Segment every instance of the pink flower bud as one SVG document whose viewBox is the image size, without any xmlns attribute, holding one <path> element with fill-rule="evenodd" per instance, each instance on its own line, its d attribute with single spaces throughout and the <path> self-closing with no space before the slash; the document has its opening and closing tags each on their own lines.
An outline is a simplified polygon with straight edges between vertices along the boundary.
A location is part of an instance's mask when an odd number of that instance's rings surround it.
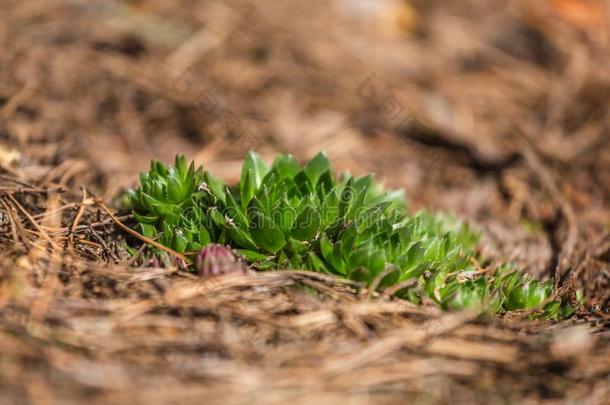
<svg viewBox="0 0 610 405">
<path fill-rule="evenodd" d="M 233 249 L 223 245 L 217 244 L 211 244 L 204 247 L 197 255 L 195 262 L 196 269 L 198 270 L 200 276 L 204 277 L 230 273 L 247 273 L 247 268 L 244 262 L 236 254 Z"/>
</svg>

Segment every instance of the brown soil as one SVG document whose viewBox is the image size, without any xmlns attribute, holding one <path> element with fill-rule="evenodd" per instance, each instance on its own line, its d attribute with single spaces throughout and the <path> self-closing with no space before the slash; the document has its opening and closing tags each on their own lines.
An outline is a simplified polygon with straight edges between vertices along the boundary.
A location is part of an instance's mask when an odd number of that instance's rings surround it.
<svg viewBox="0 0 610 405">
<path fill-rule="evenodd" d="M 298 0 L 120 1 L 1 0 L 0 13 L 0 400 L 9 403 L 306 403 L 576 402 L 600 404 L 610 403 L 610 81 L 610 2 L 601 0 L 487 1 Z M 229 182 L 238 177 L 241 159 L 249 148 L 268 158 L 285 151 L 305 160 L 324 148 L 339 171 L 374 172 L 388 186 L 405 188 L 412 207 L 453 212 L 482 230 L 481 252 L 492 261 L 516 261 L 537 277 L 553 279 L 560 294 L 576 303 L 576 291 L 583 292 L 584 302 L 575 318 L 557 323 L 528 320 L 526 314 L 512 314 L 496 319 L 478 319 L 467 313 L 442 313 L 430 305 L 419 307 L 373 294 L 360 286 L 320 275 L 291 271 L 201 279 L 172 268 L 135 268 L 122 247 L 126 237 L 96 200 L 121 211 L 121 192 L 132 186 L 151 158 L 170 161 L 177 152 L 186 154 Z"/>
</svg>

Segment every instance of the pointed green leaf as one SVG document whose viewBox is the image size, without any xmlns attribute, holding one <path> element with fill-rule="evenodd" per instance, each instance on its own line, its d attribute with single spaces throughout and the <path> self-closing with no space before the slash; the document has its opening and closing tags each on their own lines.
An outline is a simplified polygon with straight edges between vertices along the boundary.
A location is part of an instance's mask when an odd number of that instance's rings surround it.
<svg viewBox="0 0 610 405">
<path fill-rule="evenodd" d="M 144 223 L 140 223 L 140 226 L 142 230 L 142 235 L 143 235 L 148 238 L 154 238 L 156 235 L 156 230 L 154 226 Z"/>
<path fill-rule="evenodd" d="M 265 255 L 255 251 L 246 249 L 236 249 L 236 252 L 240 255 L 244 257 L 248 262 L 257 262 L 264 261 L 268 259 L 268 256 Z"/>
<path fill-rule="evenodd" d="M 241 178 L 245 178 L 247 172 L 252 170 L 254 183 L 257 189 L 260 186 L 263 178 L 267 174 L 268 170 L 266 165 L 260 156 L 254 151 L 250 151 L 247 155 L 243 164 L 242 169 Z"/>
<path fill-rule="evenodd" d="M 257 191 L 256 176 L 253 169 L 250 169 L 246 171 L 242 171 L 242 177 L 240 181 L 240 192 L 242 207 L 245 209 L 248 205 L 251 199 L 256 195 Z"/>
<path fill-rule="evenodd" d="M 275 253 L 283 247 L 285 243 L 284 235 L 282 231 L 269 217 L 258 210 L 252 210 L 248 212 L 250 223 L 249 231 L 255 243 L 266 251 L 271 253 Z"/>
<path fill-rule="evenodd" d="M 301 170 L 297 162 L 292 155 L 279 155 L 274 161 L 272 165 L 272 171 L 278 174 L 280 178 L 286 178 L 284 177 L 292 178 Z"/>
<path fill-rule="evenodd" d="M 294 223 L 292 233 L 292 237 L 298 240 L 307 241 L 312 240 L 316 235 L 319 229 L 321 220 L 319 211 L 312 205 L 308 204 L 302 211 Z"/>
<path fill-rule="evenodd" d="M 307 164 L 304 170 L 310 181 L 312 185 L 316 185 L 321 175 L 326 172 L 330 170 L 330 165 L 329 161 L 325 152 L 320 152 L 311 160 Z"/>
</svg>

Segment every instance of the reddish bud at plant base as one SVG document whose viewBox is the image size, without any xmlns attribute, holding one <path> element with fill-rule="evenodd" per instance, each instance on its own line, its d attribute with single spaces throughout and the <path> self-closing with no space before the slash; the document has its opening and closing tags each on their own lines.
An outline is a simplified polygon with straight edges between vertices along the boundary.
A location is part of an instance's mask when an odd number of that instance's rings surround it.
<svg viewBox="0 0 610 405">
<path fill-rule="evenodd" d="M 202 249 L 198 254 L 196 258 L 195 264 L 198 271 L 201 276 L 211 276 L 230 273 L 246 273 L 247 268 L 243 261 L 237 256 L 233 250 L 223 245 L 217 244 L 210 244 Z"/>
</svg>

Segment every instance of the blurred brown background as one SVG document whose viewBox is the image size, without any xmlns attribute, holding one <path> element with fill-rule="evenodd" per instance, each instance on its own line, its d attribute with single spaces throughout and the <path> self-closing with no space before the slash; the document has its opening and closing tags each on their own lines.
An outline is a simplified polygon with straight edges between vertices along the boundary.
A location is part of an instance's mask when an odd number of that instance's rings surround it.
<svg viewBox="0 0 610 405">
<path fill-rule="evenodd" d="M 0 166 L 3 173 L 33 184 L 57 184 L 67 189 L 65 195 L 79 201 L 81 185 L 118 208 L 121 191 L 134 185 L 138 171 L 145 170 L 151 158 L 168 161 L 181 152 L 230 182 L 236 180 L 244 153 L 253 148 L 269 160 L 278 152 L 292 153 L 302 161 L 326 149 L 338 171 L 373 172 L 388 186 L 405 188 L 412 207 L 454 212 L 483 230 L 483 253 L 498 260 L 514 260 L 542 279 L 551 277 L 568 291 L 583 290 L 589 311 L 607 316 L 610 293 L 610 2 L 602 0 L 427 0 L 178 0 L 174 1 L 0 0 Z"/>
</svg>

